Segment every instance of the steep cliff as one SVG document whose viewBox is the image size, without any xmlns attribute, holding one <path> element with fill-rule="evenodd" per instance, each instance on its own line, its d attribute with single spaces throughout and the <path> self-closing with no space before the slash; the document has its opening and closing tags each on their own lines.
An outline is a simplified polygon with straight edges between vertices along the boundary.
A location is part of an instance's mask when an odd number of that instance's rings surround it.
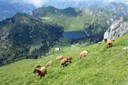
<svg viewBox="0 0 128 85">
<path fill-rule="evenodd" d="M 104 34 L 104 38 L 114 39 L 115 38 L 123 35 L 127 33 L 128 33 L 128 21 L 122 17 L 113 21 L 110 27 Z"/>
</svg>

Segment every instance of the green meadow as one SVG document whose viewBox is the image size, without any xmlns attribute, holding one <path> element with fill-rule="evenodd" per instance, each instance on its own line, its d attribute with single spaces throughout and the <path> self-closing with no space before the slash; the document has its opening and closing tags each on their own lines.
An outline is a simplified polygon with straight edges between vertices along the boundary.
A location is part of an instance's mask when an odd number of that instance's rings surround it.
<svg viewBox="0 0 128 85">
<path fill-rule="evenodd" d="M 37 59 L 26 59 L 10 64 L 0 67 L 0 85 L 128 85 L 128 48 L 127 49 L 123 49 L 124 47 L 128 47 L 128 38 L 128 34 L 124 35 L 124 36 L 116 38 L 114 42 L 113 43 L 113 47 L 107 48 L 106 49 L 106 45 L 103 41 L 101 44 L 95 44 L 87 46 L 87 44 L 85 43 L 79 44 L 74 44 L 70 45 L 60 46 L 61 51 L 55 51 L 52 49 L 50 50 L 51 54 L 46 57 L 42 56 L 41 58 Z M 43 66 L 45 66 L 48 61 L 53 60 L 59 55 L 63 55 L 64 57 L 68 57 L 66 56 L 71 55 L 73 58 L 72 63 L 65 67 L 61 67 L 59 61 L 55 61 L 47 68 L 47 72 L 46 76 L 41 79 L 40 78 L 37 74 L 33 74 L 33 72 L 35 64 L 39 64 Z M 89 54 L 85 58 L 81 59 L 79 59 L 79 53 L 84 50 L 89 50 Z"/>
</svg>

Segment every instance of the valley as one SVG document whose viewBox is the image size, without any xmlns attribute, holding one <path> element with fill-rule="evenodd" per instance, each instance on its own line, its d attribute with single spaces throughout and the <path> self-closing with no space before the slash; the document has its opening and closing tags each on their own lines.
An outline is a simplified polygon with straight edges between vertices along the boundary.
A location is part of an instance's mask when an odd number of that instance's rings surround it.
<svg viewBox="0 0 128 85">
<path fill-rule="evenodd" d="M 113 0 L 113 2 L 108 0 L 71 0 L 67 1 L 63 0 L 23 0 L 19 1 L 15 0 L 0 0 L 0 11 L 1 9 L 0 18 L 0 79 L 0 85 L 127 85 L 128 83 L 128 21 L 128 2 L 125 0 Z M 64 59 L 57 60 L 58 56 Z M 40 66 L 46 69 L 45 71 L 40 68 Z M 69 61 L 69 57 L 73 59 Z M 43 72 L 46 73 L 44 77 Z M 39 67 L 35 67 L 36 64 Z M 40 76 L 43 76 L 41 79 Z M 37 72 L 37 74 L 33 73 Z"/>
</svg>

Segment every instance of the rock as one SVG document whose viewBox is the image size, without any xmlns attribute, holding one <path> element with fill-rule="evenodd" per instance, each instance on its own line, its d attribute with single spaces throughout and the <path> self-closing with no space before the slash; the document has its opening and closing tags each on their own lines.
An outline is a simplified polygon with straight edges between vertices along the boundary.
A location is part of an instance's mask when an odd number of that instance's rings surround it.
<svg viewBox="0 0 128 85">
<path fill-rule="evenodd" d="M 127 50 L 128 49 L 128 45 L 127 47 L 125 47 L 122 49 Z"/>
<path fill-rule="evenodd" d="M 115 39 L 117 37 L 122 36 L 127 33 L 128 33 L 128 21 L 124 21 L 123 17 L 119 18 L 121 19 L 117 19 L 114 21 L 113 22 L 109 29 L 104 33 L 104 40 L 105 38 L 110 39 Z"/>
</svg>

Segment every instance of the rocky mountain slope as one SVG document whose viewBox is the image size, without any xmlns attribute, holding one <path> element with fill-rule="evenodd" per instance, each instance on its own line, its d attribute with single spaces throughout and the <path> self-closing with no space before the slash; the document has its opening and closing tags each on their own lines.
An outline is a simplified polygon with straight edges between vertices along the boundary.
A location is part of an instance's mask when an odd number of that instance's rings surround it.
<svg viewBox="0 0 128 85">
<path fill-rule="evenodd" d="M 119 18 L 113 21 L 112 25 L 111 25 L 109 29 L 108 27 L 108 29 L 104 34 L 104 38 L 113 39 L 120 36 L 124 36 L 123 35 L 128 33 L 128 20 L 124 19 L 126 18 L 120 17 L 122 18 Z"/>
</svg>

